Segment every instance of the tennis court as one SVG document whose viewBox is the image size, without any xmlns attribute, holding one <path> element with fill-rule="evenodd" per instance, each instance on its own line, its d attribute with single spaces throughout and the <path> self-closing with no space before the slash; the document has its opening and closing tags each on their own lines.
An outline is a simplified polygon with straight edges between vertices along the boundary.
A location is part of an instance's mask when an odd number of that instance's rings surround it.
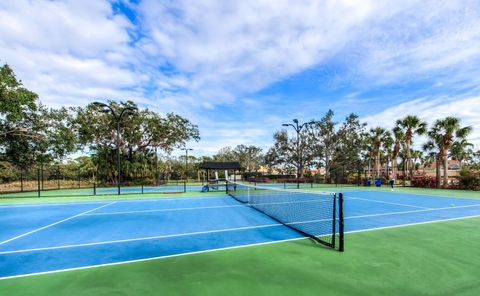
<svg viewBox="0 0 480 296">
<path fill-rule="evenodd" d="M 305 238 L 301 234 L 227 195 L 219 194 L 172 198 L 151 198 L 127 200 L 112 200 L 6 205 L 0 205 L 0 278 L 4 279 L 34 274 L 76 269 L 169 257 L 251 245 L 267 244 Z M 345 190 L 345 231 L 349 233 L 368 230 L 480 216 L 480 200 L 426 195 L 356 190 Z M 319 253 L 334 251 L 316 244 Z M 346 237 L 346 253 L 350 249 Z M 302 211 L 302 205 L 297 205 L 297 210 Z"/>
</svg>

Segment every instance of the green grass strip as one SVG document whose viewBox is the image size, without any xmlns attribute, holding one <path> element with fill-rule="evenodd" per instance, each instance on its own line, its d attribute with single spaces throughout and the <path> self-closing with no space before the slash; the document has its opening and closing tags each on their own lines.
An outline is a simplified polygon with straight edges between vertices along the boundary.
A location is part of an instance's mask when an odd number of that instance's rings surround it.
<svg viewBox="0 0 480 296">
<path fill-rule="evenodd" d="M 38 295 L 195 295 L 343 295 L 480 295 L 480 282 L 478 278 L 480 267 L 480 233 L 478 229 L 480 218 L 467 219 L 356 233 L 347 235 L 346 253 L 340 253 L 317 246 L 307 239 L 280 243 L 204 253 L 126 264 L 12 279 L 0 281 L 0 290 L 5 295 Z"/>
</svg>

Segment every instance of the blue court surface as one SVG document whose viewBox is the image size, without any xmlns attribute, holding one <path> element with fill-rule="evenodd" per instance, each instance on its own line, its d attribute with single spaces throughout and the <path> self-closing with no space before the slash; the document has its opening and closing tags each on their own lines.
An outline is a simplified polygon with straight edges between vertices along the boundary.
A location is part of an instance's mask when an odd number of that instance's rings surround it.
<svg viewBox="0 0 480 296">
<path fill-rule="evenodd" d="M 117 200 L 11 205 L 0 205 L 0 279 L 32 274 L 113 264 L 213 250 L 303 238 L 300 234 L 226 195 L 203 195 L 198 197 L 156 198 L 129 200 Z M 345 192 L 345 231 L 350 232 L 469 217 L 480 216 L 480 199 L 457 198 L 370 191 L 350 190 Z M 319 252 L 331 251 L 319 246 Z M 348 252 L 348 234 L 346 240 L 346 252 Z"/>
</svg>

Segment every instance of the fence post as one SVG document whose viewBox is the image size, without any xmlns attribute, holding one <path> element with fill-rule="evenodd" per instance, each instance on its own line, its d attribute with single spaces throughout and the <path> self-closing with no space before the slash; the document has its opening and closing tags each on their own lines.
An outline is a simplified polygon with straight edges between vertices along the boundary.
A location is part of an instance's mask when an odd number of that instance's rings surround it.
<svg viewBox="0 0 480 296">
<path fill-rule="evenodd" d="M 44 171 L 43 162 L 41 165 L 41 190 L 44 190 Z"/>
<path fill-rule="evenodd" d="M 20 171 L 20 177 L 21 187 L 21 191 L 22 193 L 24 189 L 23 182 L 23 168 L 21 168 Z"/>
<path fill-rule="evenodd" d="M 37 171 L 37 187 L 38 197 L 40 197 L 41 193 L 41 178 L 40 180 L 41 176 L 40 178 L 41 171 L 39 168 Z"/>
<path fill-rule="evenodd" d="M 59 191 L 60 189 L 60 168 L 58 164 L 57 166 L 57 185 Z"/>
</svg>

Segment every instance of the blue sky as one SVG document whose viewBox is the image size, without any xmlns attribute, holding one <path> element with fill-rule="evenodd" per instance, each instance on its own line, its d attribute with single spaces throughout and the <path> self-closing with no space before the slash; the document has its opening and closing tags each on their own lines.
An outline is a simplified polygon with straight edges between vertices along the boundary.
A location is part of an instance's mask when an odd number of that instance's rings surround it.
<svg viewBox="0 0 480 296">
<path fill-rule="evenodd" d="M 196 155 L 213 154 L 222 147 L 240 144 L 252 144 L 267 148 L 272 142 L 272 135 L 284 122 L 297 118 L 303 121 L 321 117 L 331 107 L 339 121 L 349 113 L 355 112 L 371 126 L 391 127 L 395 120 L 409 114 L 415 114 L 431 123 L 439 117 L 457 116 L 476 129 L 470 140 L 480 147 L 480 1 L 416 1 L 368 1 L 308 1 L 265 0 L 249 1 L 107 1 L 99 0 L 77 1 L 0 1 L 0 62 L 10 64 L 27 87 L 39 93 L 43 103 L 51 107 L 83 105 L 95 99 L 132 99 L 142 106 L 162 113 L 175 112 L 185 116 L 200 127 L 202 139 L 199 143 L 190 143 Z"/>
</svg>

